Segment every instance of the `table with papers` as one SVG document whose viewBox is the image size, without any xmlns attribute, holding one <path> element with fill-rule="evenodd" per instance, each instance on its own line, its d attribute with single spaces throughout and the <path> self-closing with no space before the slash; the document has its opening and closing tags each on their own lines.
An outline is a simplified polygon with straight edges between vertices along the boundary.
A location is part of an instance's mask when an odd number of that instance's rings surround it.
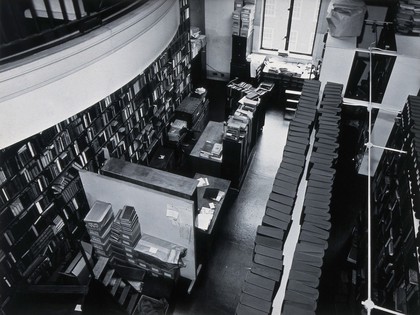
<svg viewBox="0 0 420 315">
<path fill-rule="evenodd" d="M 198 181 L 197 192 L 197 204 L 198 212 L 196 219 L 195 226 L 201 231 L 206 234 L 211 234 L 218 218 L 230 186 L 230 181 L 212 176 L 196 173 L 194 177 Z"/>
</svg>

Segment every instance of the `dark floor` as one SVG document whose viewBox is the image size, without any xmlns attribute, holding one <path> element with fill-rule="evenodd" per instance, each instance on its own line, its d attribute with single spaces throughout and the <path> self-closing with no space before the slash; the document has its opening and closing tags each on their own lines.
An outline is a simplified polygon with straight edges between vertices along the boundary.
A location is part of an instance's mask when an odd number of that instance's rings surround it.
<svg viewBox="0 0 420 315">
<path fill-rule="evenodd" d="M 265 125 L 261 136 L 255 148 L 255 154 L 243 184 L 240 191 L 234 199 L 230 207 L 226 207 L 223 215 L 219 220 L 215 238 L 209 259 L 202 271 L 190 295 L 185 294 L 185 290 L 178 290 L 174 314 L 221 314 L 234 314 L 245 275 L 251 264 L 257 226 L 261 224 L 267 200 L 272 188 L 273 180 L 280 163 L 289 123 L 283 119 L 283 114 L 280 109 L 270 106 L 267 110 Z M 211 81 L 207 86 L 209 92 L 211 120 L 222 120 L 225 97 L 223 90 L 225 83 Z"/>
<path fill-rule="evenodd" d="M 262 134 L 257 144 L 254 157 L 243 185 L 239 193 L 220 219 L 219 224 L 209 259 L 200 274 L 190 295 L 185 293 L 188 283 L 184 283 L 177 292 L 175 306 L 171 313 L 175 315 L 182 314 L 206 315 L 221 314 L 234 314 L 245 275 L 252 262 L 252 255 L 257 226 L 261 223 L 267 201 L 277 169 L 280 163 L 288 129 L 288 121 L 284 121 L 282 109 L 275 106 L 269 106 L 266 113 L 266 123 Z M 327 254 L 326 258 L 320 297 L 317 314 L 350 314 L 359 312 L 360 308 L 354 307 L 348 287 L 351 275 L 351 269 L 346 260 L 349 247 L 351 231 L 354 225 L 355 218 L 360 208 L 359 200 L 350 198 L 360 191 L 363 185 L 358 185 L 358 179 L 349 162 L 344 160 L 342 167 L 344 171 L 340 173 L 338 180 L 343 188 L 337 192 L 336 208 L 332 214 L 333 227 L 330 240 L 331 245 Z M 209 81 L 206 86 L 209 92 L 211 120 L 223 121 L 223 107 L 225 100 L 225 82 Z"/>
</svg>

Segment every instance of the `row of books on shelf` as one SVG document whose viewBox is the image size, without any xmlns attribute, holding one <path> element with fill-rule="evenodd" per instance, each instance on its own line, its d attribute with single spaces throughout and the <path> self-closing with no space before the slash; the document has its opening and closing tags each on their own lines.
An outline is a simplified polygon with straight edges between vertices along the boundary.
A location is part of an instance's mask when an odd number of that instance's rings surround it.
<svg viewBox="0 0 420 315">
<path fill-rule="evenodd" d="M 1 262 L 6 271 L 17 270 L 21 276 L 28 277 L 30 272 L 28 271 L 32 264 L 37 260 L 38 256 L 44 256 L 49 250 L 52 254 L 58 246 L 59 240 L 56 236 L 60 234 L 64 226 L 64 221 L 60 216 L 56 215 L 51 221 L 53 223 L 47 223 L 50 221 L 42 217 L 36 217 L 36 210 L 32 210 L 32 212 L 28 212 L 28 217 L 23 223 L 27 229 L 23 229 L 23 227 L 18 227 L 14 228 L 16 224 L 4 234 L 6 240 L 10 247 L 2 249 L 8 251 L 5 260 Z M 34 224 L 31 219 L 36 219 Z"/>
<path fill-rule="evenodd" d="M 409 96 L 402 112 L 395 123 L 390 137 L 386 146 L 399 150 L 404 150 L 408 154 L 400 154 L 396 152 L 386 150 L 383 154 L 374 178 L 374 217 L 378 227 L 377 247 L 379 251 L 375 269 L 379 282 L 377 286 L 379 303 L 395 303 L 399 310 L 409 313 L 420 306 L 416 297 L 420 289 L 419 283 L 420 279 L 419 239 L 418 220 L 420 216 L 417 210 L 419 205 L 418 184 L 418 169 L 416 149 L 416 125 L 415 121 L 417 116 L 416 104 L 420 104 L 418 98 Z"/>
<path fill-rule="evenodd" d="M 51 162 L 54 156 L 52 152 L 54 150 L 56 155 L 60 154 L 63 151 L 69 146 L 72 140 L 68 130 L 78 130 L 76 137 L 80 135 L 84 130 L 83 126 L 87 131 L 89 141 L 92 141 L 98 134 L 116 115 L 115 107 L 111 107 L 111 110 L 107 105 L 102 113 L 98 112 L 98 107 L 94 106 L 85 112 L 82 118 L 78 117 L 79 124 L 68 129 L 64 130 L 57 135 L 50 146 L 51 150 L 48 150 L 42 154 L 41 161 L 44 167 Z M 17 159 L 20 167 L 23 167 L 36 156 L 37 151 L 32 142 L 28 142 L 19 149 L 17 155 Z M 135 117 L 137 121 L 146 116 L 145 103 L 142 103 L 138 111 L 135 112 Z M 133 106 L 128 105 L 122 112 L 122 119 L 127 120 L 130 114 L 134 112 Z M 184 89 L 186 84 L 188 84 L 189 77 L 186 77 L 188 82 L 180 81 L 180 90 Z M 5 181 L 7 177 L 6 173 L 3 171 L 0 176 L 2 181 Z M 157 97 L 162 95 L 156 95 L 160 85 L 158 85 L 158 88 L 154 90 L 154 100 L 156 101 Z M 100 104 L 110 104 L 110 101 L 102 101 Z M 61 124 L 57 124 L 57 129 L 61 130 Z M 178 65 L 175 72 L 180 72 Z M 181 52 L 180 52 L 175 56 L 181 56 Z M 99 117 L 100 113 L 103 116 Z M 109 100 L 110 98 L 105 99 Z"/>
<path fill-rule="evenodd" d="M 98 103 L 101 105 L 98 107 L 94 106 L 87 110 L 83 116 L 83 120 L 85 128 L 91 125 L 94 119 L 98 114 L 98 108 L 105 107 L 112 103 L 112 98 L 111 96 Z M 36 152 L 32 145 L 34 145 L 30 142 L 18 149 L 18 159 L 22 167 L 27 163 L 35 156 Z M 58 151 L 62 151 L 69 143 L 68 132 L 69 131 L 65 132 L 56 139 L 54 146 Z M 143 82 L 145 80 L 141 80 L 142 76 L 138 79 L 137 79 L 133 85 L 133 89 L 127 89 L 125 95 L 129 95 L 128 100 L 132 100 L 134 98 L 133 94 L 133 90 L 138 93 L 140 89 L 140 82 Z M 168 62 L 168 52 L 164 52 L 162 56 L 158 58 L 158 61 L 153 64 L 151 68 L 157 70 L 157 64 L 160 64 L 160 67 Z M 174 54 L 174 60 L 176 64 L 182 61 L 187 64 L 189 60 L 185 60 L 185 58 L 189 58 L 188 50 L 186 56 L 183 56 L 182 52 L 179 51 Z M 103 125 L 108 123 L 111 117 L 106 118 L 105 114 L 102 124 L 98 119 L 98 125 L 96 129 L 101 129 Z M 60 123 L 55 127 L 60 128 Z M 80 124 L 78 128 L 83 129 Z M 185 47 L 189 47 L 186 44 Z M 71 128 L 72 130 L 75 128 Z"/>
<path fill-rule="evenodd" d="M 3 178 L 5 183 L 2 188 L 2 192 L 1 196 L 4 203 L 14 198 L 19 191 L 36 178 L 44 169 L 48 169 L 50 176 L 47 176 L 51 179 L 57 176 L 79 155 L 81 165 L 86 165 L 90 160 L 88 143 L 90 140 L 95 154 L 108 142 L 107 147 L 113 151 L 118 147 L 124 146 L 125 151 L 125 143 L 121 143 L 127 129 L 121 126 L 116 133 L 115 129 L 119 126 L 117 121 L 114 121 L 102 130 L 98 130 L 98 134 L 92 134 L 88 127 L 87 138 L 79 138 L 73 141 L 71 138 L 67 129 L 60 132 L 54 139 L 52 145 L 47 147 L 43 153 L 36 158 L 37 154 L 31 141 L 24 144 L 19 151 L 29 154 L 32 159 L 29 163 L 24 160 L 20 163 L 25 166 L 18 175 L 13 176 L 9 167 L 2 168 L 10 172 L 11 180 L 7 183 L 6 172 L 2 172 Z M 145 120 L 140 118 L 139 111 L 133 111 L 131 106 L 127 109 L 123 109 L 123 116 L 128 127 L 129 135 L 133 134 L 133 130 L 138 130 L 144 127 Z M 41 191 L 46 188 L 45 179 L 45 175 L 36 179 Z M 161 118 L 165 121 L 169 120 L 162 107 L 160 112 Z M 147 132 L 147 136 L 145 140 L 148 146 L 152 142 L 150 132 Z M 173 106 L 168 105 L 167 108 L 171 113 L 173 110 Z M 94 121 L 102 120 L 100 117 Z M 132 115 L 127 117 L 130 113 Z M 59 154 L 58 158 L 56 154 Z"/>
<path fill-rule="evenodd" d="M 70 180 L 70 183 L 65 186 L 58 185 L 59 182 L 66 183 L 68 179 L 57 178 L 51 186 L 51 190 L 45 188 L 41 191 L 37 186 L 38 184 L 34 183 L 25 189 L 7 206 L 3 208 L 0 215 L 1 221 L 1 225 L 0 227 L 2 231 L 7 231 L 4 233 L 9 233 L 13 231 L 13 227 L 18 226 L 20 221 L 25 222 L 21 218 L 30 218 L 27 214 L 35 210 L 41 215 L 46 215 L 55 205 L 55 198 L 52 192 L 53 190 L 55 192 L 58 198 L 62 198 L 67 204 L 82 188 L 79 178 L 77 177 Z M 8 230 L 6 230 L 13 221 L 15 225 L 11 225 Z M 25 225 L 21 225 L 24 226 L 23 230 L 25 230 Z M 74 164 L 78 164 L 75 161 Z M 63 178 L 67 178 L 64 175 Z"/>
</svg>

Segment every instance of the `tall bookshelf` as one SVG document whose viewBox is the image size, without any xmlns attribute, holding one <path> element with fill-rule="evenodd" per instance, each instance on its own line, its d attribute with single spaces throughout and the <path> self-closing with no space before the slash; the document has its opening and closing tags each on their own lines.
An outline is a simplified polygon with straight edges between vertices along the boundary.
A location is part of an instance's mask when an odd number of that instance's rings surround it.
<svg viewBox="0 0 420 315">
<path fill-rule="evenodd" d="M 166 134 L 177 107 L 191 91 L 190 67 L 189 0 L 180 0 L 180 26 L 172 41 L 165 50 L 151 65 L 125 85 L 89 108 L 31 137 L 2 150 L 0 154 L 0 232 L 0 303 L 3 308 L 18 285 L 43 283 L 53 275 L 77 247 L 72 240 L 79 239 L 84 232 L 83 218 L 89 209 L 78 173 L 79 168 L 97 172 L 108 157 L 118 158 L 135 163 L 148 164 L 156 148 L 165 142 Z"/>
<path fill-rule="evenodd" d="M 386 150 L 382 157 L 378 168 L 373 179 L 373 215 L 372 219 L 374 230 L 375 239 L 372 245 L 375 252 L 373 262 L 374 277 L 373 284 L 378 305 L 407 314 L 416 314 L 420 306 L 420 297 L 419 240 L 420 196 L 420 188 L 418 156 L 419 152 L 418 142 L 420 138 L 418 133 L 420 97 L 409 96 L 402 112 L 397 118 L 386 147 L 404 151 L 402 153 Z"/>
</svg>

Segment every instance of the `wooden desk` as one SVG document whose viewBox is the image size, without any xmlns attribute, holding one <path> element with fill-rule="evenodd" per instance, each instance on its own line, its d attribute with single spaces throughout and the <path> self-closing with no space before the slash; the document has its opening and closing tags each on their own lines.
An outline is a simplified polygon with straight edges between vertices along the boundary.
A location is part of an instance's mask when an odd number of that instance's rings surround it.
<svg viewBox="0 0 420 315">
<path fill-rule="evenodd" d="M 209 185 L 202 187 L 197 187 L 197 207 L 199 211 L 203 207 L 209 207 L 209 203 L 213 202 L 215 206 L 213 217 L 211 223 L 206 231 L 197 228 L 197 230 L 206 234 L 212 234 L 212 232 L 222 208 L 227 195 L 228 191 L 230 187 L 230 181 L 228 180 L 210 176 L 198 173 L 195 173 L 194 179 L 204 178 L 208 178 Z M 225 193 L 225 195 L 219 202 L 203 198 L 206 187 L 207 188 L 216 188 Z"/>
<path fill-rule="evenodd" d="M 223 134 L 224 122 L 219 122 L 209 121 L 206 127 L 192 150 L 190 154 L 190 159 L 192 167 L 193 172 L 201 173 L 217 177 L 221 177 L 222 159 L 216 159 L 204 157 L 199 154 L 206 141 L 210 141 L 216 143 L 223 143 Z"/>
</svg>

